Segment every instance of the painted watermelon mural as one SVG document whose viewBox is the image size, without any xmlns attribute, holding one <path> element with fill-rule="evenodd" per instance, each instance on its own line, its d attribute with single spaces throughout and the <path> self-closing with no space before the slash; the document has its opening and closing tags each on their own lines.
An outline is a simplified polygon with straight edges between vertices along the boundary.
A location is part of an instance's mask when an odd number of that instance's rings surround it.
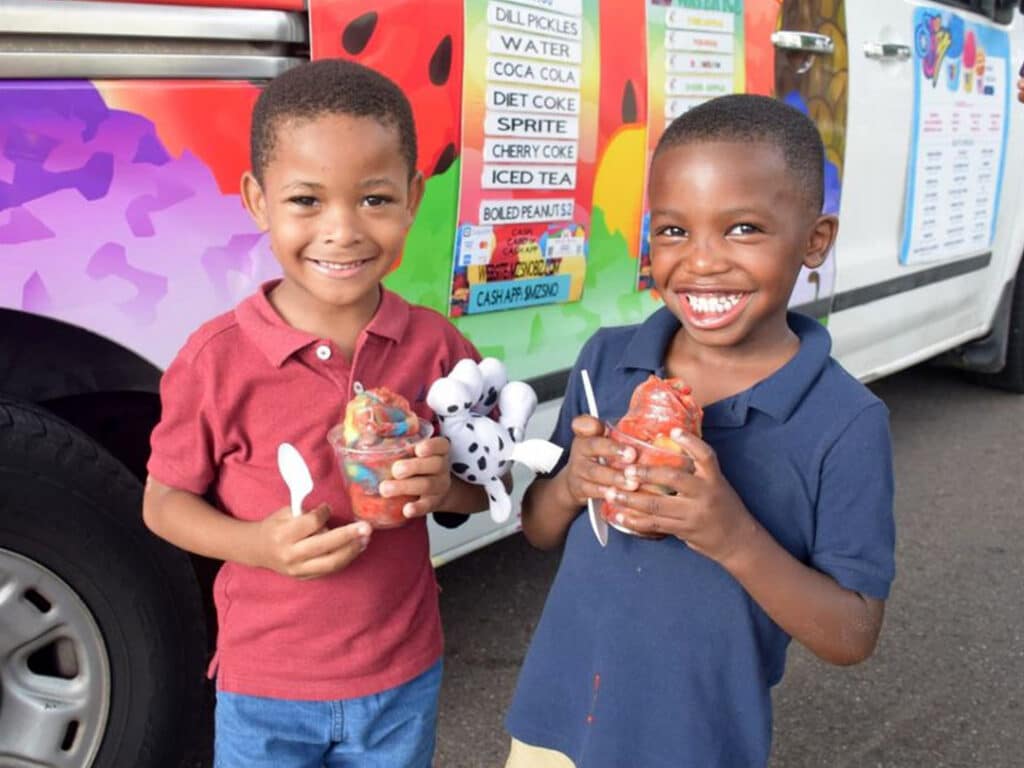
<svg viewBox="0 0 1024 768">
<path fill-rule="evenodd" d="M 634 259 L 639 236 L 639 225 L 641 216 L 647 89 L 646 57 L 636 52 L 645 50 L 645 14 L 624 10 L 621 4 L 601 3 L 601 93 L 599 109 L 599 161 L 594 193 L 594 207 L 602 212 L 608 234 L 624 236 Z"/>
<path fill-rule="evenodd" d="M 461 67 L 463 52 L 463 16 L 461 3 L 439 0 L 424 0 L 414 3 L 403 0 L 342 0 L 311 4 L 311 52 L 314 59 L 337 57 L 356 60 L 381 72 L 402 86 L 412 105 L 416 122 L 420 172 L 427 178 L 444 174 L 456 159 L 459 143 L 459 112 L 461 100 Z"/>
</svg>

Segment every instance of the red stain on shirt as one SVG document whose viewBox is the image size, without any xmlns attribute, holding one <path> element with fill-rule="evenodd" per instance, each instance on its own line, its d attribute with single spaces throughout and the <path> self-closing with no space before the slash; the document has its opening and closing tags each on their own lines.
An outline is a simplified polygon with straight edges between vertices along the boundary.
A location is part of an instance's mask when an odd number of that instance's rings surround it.
<svg viewBox="0 0 1024 768">
<path fill-rule="evenodd" d="M 594 715 L 601 681 L 600 674 L 595 673 L 593 679 L 593 687 L 591 704 L 589 713 L 587 714 L 585 722 L 589 725 L 593 723 L 595 719 Z"/>
</svg>

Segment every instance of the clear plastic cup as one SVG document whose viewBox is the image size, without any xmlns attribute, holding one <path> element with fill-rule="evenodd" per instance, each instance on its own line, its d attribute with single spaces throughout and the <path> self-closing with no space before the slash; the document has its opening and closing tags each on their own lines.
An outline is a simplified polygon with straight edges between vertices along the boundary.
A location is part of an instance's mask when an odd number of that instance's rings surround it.
<svg viewBox="0 0 1024 768">
<path fill-rule="evenodd" d="M 414 456 L 415 445 L 433 435 L 432 423 L 421 420 L 419 434 L 387 439 L 376 445 L 361 447 L 350 447 L 345 444 L 342 424 L 330 429 L 327 438 L 333 448 L 342 473 L 354 516 L 369 523 L 374 528 L 392 528 L 402 526 L 408 521 L 402 513 L 404 505 L 417 499 L 413 496 L 384 497 L 379 494 L 380 482 L 393 479 L 392 466 L 396 461 Z"/>
<path fill-rule="evenodd" d="M 619 430 L 616 426 L 606 422 L 606 435 L 620 445 L 634 448 L 637 457 L 634 464 L 645 466 L 663 466 L 681 468 L 686 467 L 690 460 L 689 455 L 684 452 L 661 447 L 639 439 Z M 603 499 L 600 512 L 608 524 L 621 532 L 645 538 L 659 539 L 664 538 L 663 534 L 650 535 L 637 532 L 620 524 L 615 521 L 615 515 L 626 510 Z M 670 495 L 675 493 L 668 487 L 652 484 L 644 484 L 638 489 L 642 492 L 664 495 Z M 607 461 L 608 465 L 620 471 L 625 470 L 629 463 L 622 461 L 618 456 Z"/>
</svg>

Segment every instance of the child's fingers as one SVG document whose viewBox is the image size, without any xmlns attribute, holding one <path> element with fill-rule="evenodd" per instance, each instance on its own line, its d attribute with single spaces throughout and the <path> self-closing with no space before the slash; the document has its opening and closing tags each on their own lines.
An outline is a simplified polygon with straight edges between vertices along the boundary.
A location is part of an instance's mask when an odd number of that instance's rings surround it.
<svg viewBox="0 0 1024 768">
<path fill-rule="evenodd" d="M 308 560 L 323 556 L 354 541 L 361 540 L 368 541 L 372 533 L 372 527 L 364 521 L 357 522 L 331 529 L 323 530 L 296 543 L 293 548 L 294 560 Z"/>
<path fill-rule="evenodd" d="M 629 487 L 622 485 L 626 490 L 632 491 L 647 485 L 663 486 L 669 488 L 677 494 L 689 497 L 695 496 L 698 491 L 698 483 L 694 477 L 695 467 L 692 459 L 686 457 L 685 465 L 680 467 L 631 465 L 622 472 L 627 481 L 631 479 L 635 482 Z"/>
<path fill-rule="evenodd" d="M 635 513 L 627 509 L 623 509 L 615 514 L 614 520 L 616 524 L 643 535 L 653 536 L 660 535 L 667 535 L 685 538 L 680 522 L 673 518 L 653 516 L 645 514 Z"/>
<path fill-rule="evenodd" d="M 422 496 L 414 501 L 405 504 L 402 511 L 405 518 L 410 519 L 424 516 L 438 508 L 443 498 L 443 494 Z"/>
<path fill-rule="evenodd" d="M 606 502 L 615 504 L 617 511 L 614 518 L 614 522 L 638 533 L 652 535 L 669 535 L 685 538 L 687 531 L 688 519 L 685 514 L 686 508 L 679 497 L 657 493 L 624 491 L 616 489 L 607 489 L 604 498 Z"/>
<path fill-rule="evenodd" d="M 328 575 L 348 566 L 354 560 L 365 550 L 368 543 L 357 540 L 349 542 L 339 548 L 319 557 L 304 562 L 295 576 L 301 579 L 312 579 Z"/>
<path fill-rule="evenodd" d="M 281 508 L 271 515 L 269 521 L 277 531 L 275 537 L 287 542 L 297 542 L 314 534 L 324 528 L 331 513 L 329 505 L 323 503 L 312 509 L 305 511 L 298 517 L 293 516 L 290 507 Z"/>
<path fill-rule="evenodd" d="M 678 515 L 678 505 L 680 501 L 678 496 L 656 493 L 646 492 L 642 490 L 630 491 L 618 488 L 606 488 L 604 495 L 604 500 L 614 504 L 618 507 L 627 507 L 646 516 L 662 516 L 672 517 Z"/>
<path fill-rule="evenodd" d="M 604 423 L 593 417 L 585 415 L 581 415 L 574 418 L 572 425 L 575 438 L 572 449 L 576 453 L 590 459 L 618 459 L 625 463 L 629 463 L 636 460 L 636 452 L 633 448 L 616 443 L 606 436 L 606 428 Z"/>
<path fill-rule="evenodd" d="M 318 526 L 313 530 L 318 530 L 326 524 L 331 514 L 331 507 L 326 503 L 322 503 L 313 509 L 304 513 L 302 517 L 307 517 L 312 523 Z"/>
<path fill-rule="evenodd" d="M 270 519 L 286 520 L 292 517 L 291 508 L 290 506 L 285 506 L 280 508 L 267 517 Z"/>
<path fill-rule="evenodd" d="M 451 481 L 450 474 L 438 472 L 433 474 L 418 474 L 408 478 L 383 481 L 379 487 L 380 495 L 384 497 L 407 496 L 416 496 L 443 495 L 449 489 Z"/>
<path fill-rule="evenodd" d="M 574 462 L 571 468 L 571 482 L 580 496 L 591 498 L 598 498 L 603 495 L 605 488 L 612 486 L 627 488 L 634 487 L 631 483 L 627 482 L 623 472 L 606 463 L 585 459 Z"/>
<path fill-rule="evenodd" d="M 392 465 L 392 475 L 397 479 L 403 479 L 421 475 L 436 475 L 448 472 L 447 453 L 427 455 L 421 458 L 412 458 L 399 460 Z"/>
<path fill-rule="evenodd" d="M 268 518 L 282 522 L 292 520 L 299 520 L 308 516 L 318 519 L 323 518 L 325 519 L 330 513 L 329 507 L 325 504 L 321 504 L 314 508 L 303 510 L 303 515 L 294 518 L 290 505 L 282 507 L 271 514 Z"/>
<path fill-rule="evenodd" d="M 605 430 L 605 425 L 597 418 L 587 415 L 579 415 L 574 418 L 571 425 L 574 435 L 578 437 L 596 437 L 604 434 Z"/>
<path fill-rule="evenodd" d="M 629 464 L 635 461 L 637 457 L 635 449 L 629 446 L 624 446 L 606 437 L 590 437 L 574 441 L 573 450 L 577 455 L 592 462 L 599 461 L 609 463 Z"/>
<path fill-rule="evenodd" d="M 717 470 L 717 457 L 712 447 L 696 436 L 679 429 L 673 429 L 670 435 L 673 441 L 680 445 L 692 459 L 696 468 Z"/>
<path fill-rule="evenodd" d="M 433 437 L 415 444 L 414 452 L 417 457 L 440 456 L 447 456 L 451 445 L 446 437 Z"/>
<path fill-rule="evenodd" d="M 621 471 L 610 466 L 599 464 L 595 462 L 589 462 L 580 472 L 579 477 L 589 484 L 600 489 L 600 496 L 606 487 L 617 487 L 629 490 L 635 489 L 636 484 L 627 481 L 627 476 Z"/>
</svg>

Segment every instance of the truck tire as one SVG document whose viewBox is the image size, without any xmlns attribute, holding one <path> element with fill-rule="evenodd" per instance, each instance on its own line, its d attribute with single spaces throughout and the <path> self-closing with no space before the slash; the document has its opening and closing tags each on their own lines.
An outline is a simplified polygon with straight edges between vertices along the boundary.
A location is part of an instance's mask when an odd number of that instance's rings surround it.
<svg viewBox="0 0 1024 768">
<path fill-rule="evenodd" d="M 73 768 L 178 768 L 185 755 L 203 699 L 203 662 L 206 652 L 204 617 L 196 581 L 188 557 L 153 537 L 141 522 L 141 484 L 126 468 L 84 434 L 39 408 L 0 397 L 0 741 L 2 754 L 20 764 Z"/>
<path fill-rule="evenodd" d="M 1002 370 L 993 374 L 974 374 L 972 378 L 978 383 L 1024 395 L 1024 260 L 1016 274 L 1009 320 L 1006 361 Z"/>
</svg>

